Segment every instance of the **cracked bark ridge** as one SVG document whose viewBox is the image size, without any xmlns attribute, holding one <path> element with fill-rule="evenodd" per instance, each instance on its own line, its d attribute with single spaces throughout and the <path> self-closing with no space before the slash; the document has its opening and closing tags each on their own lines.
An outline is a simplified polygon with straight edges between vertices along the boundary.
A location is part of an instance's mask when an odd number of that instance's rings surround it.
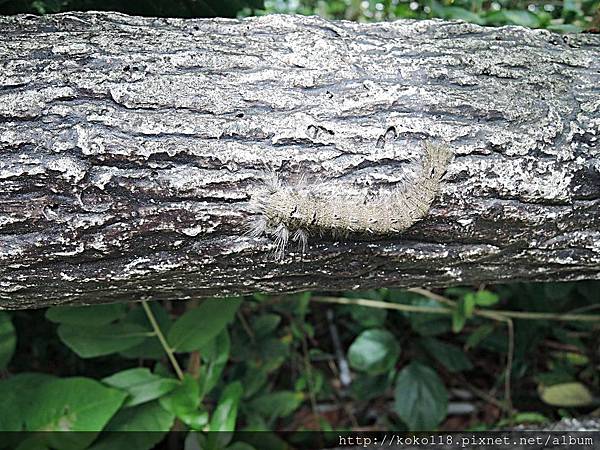
<svg viewBox="0 0 600 450">
<path fill-rule="evenodd" d="M 110 13 L 73 13 L 38 17 L 25 15 L 0 18 L 0 307 L 32 308 L 55 304 L 227 296 L 259 291 L 335 290 L 393 286 L 444 285 L 515 280 L 573 280 L 600 277 L 600 162 L 597 142 L 600 131 L 600 36 L 560 35 L 517 27 L 486 28 L 464 23 L 436 21 L 405 21 L 371 24 L 332 22 L 313 17 L 271 16 L 241 20 L 195 20 L 140 18 Z M 288 254 L 282 262 L 268 259 L 273 240 L 244 236 L 243 231 L 251 216 L 250 199 L 272 169 L 287 181 L 306 175 L 327 180 L 334 197 L 357 187 L 376 193 L 410 181 L 425 141 L 446 144 L 455 154 L 428 215 L 403 233 L 382 238 L 311 236 L 305 255 Z"/>
</svg>

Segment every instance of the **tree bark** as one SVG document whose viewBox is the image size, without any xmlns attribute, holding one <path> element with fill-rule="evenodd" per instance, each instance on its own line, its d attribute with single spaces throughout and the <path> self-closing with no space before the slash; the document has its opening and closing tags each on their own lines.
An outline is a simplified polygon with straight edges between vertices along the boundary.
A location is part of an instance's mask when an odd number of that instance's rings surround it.
<svg viewBox="0 0 600 450">
<path fill-rule="evenodd" d="M 432 286 L 516 280 L 571 280 L 600 278 L 600 161 L 597 143 L 600 132 L 600 37 L 589 34 L 565 36 L 517 27 L 486 28 L 464 23 L 417 21 L 369 24 L 328 21 L 314 17 L 270 16 L 240 20 L 192 20 L 141 18 L 109 13 L 81 13 L 43 16 L 0 17 L 0 307 L 32 308 L 55 304 L 230 296 L 253 292 L 362 289 L 387 286 Z M 380 236 L 311 232 L 304 255 L 291 248 L 280 261 L 272 258 L 273 237 L 244 235 L 245 227 L 255 214 L 250 201 L 273 170 L 285 184 L 304 176 L 330 187 L 333 200 L 343 205 L 347 193 L 360 189 L 377 194 L 409 183 L 426 142 L 443 143 L 454 155 L 427 215 L 404 232 Z"/>
</svg>

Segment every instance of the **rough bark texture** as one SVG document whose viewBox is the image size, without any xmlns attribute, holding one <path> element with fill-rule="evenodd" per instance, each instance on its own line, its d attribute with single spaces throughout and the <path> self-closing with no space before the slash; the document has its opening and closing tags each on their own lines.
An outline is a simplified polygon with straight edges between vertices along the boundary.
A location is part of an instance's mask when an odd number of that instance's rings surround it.
<svg viewBox="0 0 600 450">
<path fill-rule="evenodd" d="M 27 308 L 54 304 L 232 295 L 257 291 L 333 290 L 382 286 L 442 285 L 513 280 L 570 280 L 600 277 L 600 161 L 597 143 L 600 132 L 600 36 L 564 36 L 516 27 L 484 28 L 470 24 L 435 21 L 360 24 L 290 16 L 272 16 L 242 20 L 193 20 L 138 18 L 116 14 L 82 13 L 40 17 L 22 16 L 0 18 L 0 307 Z M 374 239 L 363 236 L 310 236 L 306 254 L 289 253 L 281 262 L 270 259 L 273 239 L 244 236 L 251 196 L 271 169 L 287 181 L 301 174 L 324 178 L 340 198 L 355 187 L 388 190 L 412 170 L 425 141 L 445 142 L 455 154 L 428 216 L 403 233 Z"/>
</svg>

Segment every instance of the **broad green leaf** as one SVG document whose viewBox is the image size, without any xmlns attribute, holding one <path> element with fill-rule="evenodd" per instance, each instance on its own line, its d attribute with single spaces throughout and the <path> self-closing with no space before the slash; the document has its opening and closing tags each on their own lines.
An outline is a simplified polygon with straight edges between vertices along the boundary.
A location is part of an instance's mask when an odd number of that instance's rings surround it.
<svg viewBox="0 0 600 450">
<path fill-rule="evenodd" d="M 476 304 L 476 296 L 473 292 L 469 292 L 458 302 L 458 306 L 465 318 L 472 318 L 473 314 Z"/>
<path fill-rule="evenodd" d="M 16 344 L 16 336 L 14 327 L 12 324 L 10 315 L 4 311 L 0 311 L 0 369 L 4 369 L 12 358 Z"/>
<path fill-rule="evenodd" d="M 126 312 L 126 308 L 124 304 L 116 303 L 118 304 L 107 304 L 83 306 L 59 306 L 49 308 L 46 312 L 45 317 L 52 322 L 77 326 L 93 326 L 104 325 L 112 322 L 125 316 Z"/>
<path fill-rule="evenodd" d="M 198 385 L 195 379 L 189 374 L 184 374 L 184 378 L 172 392 L 160 399 L 160 403 L 162 407 L 176 415 L 183 411 L 195 410 L 199 405 L 200 401 Z"/>
<path fill-rule="evenodd" d="M 241 382 L 237 381 L 230 384 L 223 390 L 216 408 L 212 415 L 210 423 L 210 431 L 234 431 L 238 406 L 243 393 Z"/>
<path fill-rule="evenodd" d="M 189 374 L 184 374 L 184 380 L 172 391 L 159 399 L 160 404 L 163 408 L 172 413 L 182 421 L 193 429 L 202 429 L 208 422 L 208 413 L 200 408 L 200 393 L 197 381 Z"/>
<path fill-rule="evenodd" d="M 139 344 L 145 340 L 149 332 L 142 327 L 138 325 L 126 323 L 116 323 L 97 326 L 93 326 L 62 324 L 58 327 L 58 334 L 62 342 L 78 355 L 83 358 L 89 358 L 106 355 L 124 350 Z"/>
<path fill-rule="evenodd" d="M 207 448 L 224 448 L 231 440 L 235 427 L 239 402 L 243 393 L 241 382 L 237 381 L 226 386 L 221 395 L 216 408 L 211 417 L 209 429 L 212 432 L 220 432 L 218 433 L 210 433 L 207 438 Z"/>
<path fill-rule="evenodd" d="M 22 373 L 0 381 L 0 422 L 0 431 L 5 432 L 20 431 L 25 428 L 25 422 L 28 411 L 33 407 L 36 401 L 37 391 L 43 384 L 56 378 L 52 376 L 40 373 Z"/>
<path fill-rule="evenodd" d="M 452 331 L 455 333 L 459 333 L 463 328 L 466 322 L 466 317 L 464 309 L 464 302 L 459 302 L 452 312 Z"/>
<path fill-rule="evenodd" d="M 300 406 L 304 399 L 304 394 L 290 391 L 276 391 L 258 397 L 250 402 L 248 406 L 248 410 L 261 415 L 268 420 L 273 420 L 280 417 L 285 417 L 289 415 Z"/>
<path fill-rule="evenodd" d="M 382 329 L 372 329 L 362 332 L 351 345 L 348 352 L 348 358 L 351 367 L 357 370 L 374 374 L 385 372 L 393 368 L 398 358 L 400 351 L 399 345 L 395 337 L 389 331 Z"/>
<path fill-rule="evenodd" d="M 495 293 L 485 290 L 479 290 L 474 294 L 475 298 L 475 302 L 477 306 L 482 306 L 484 307 L 491 306 L 499 302 L 499 296 Z"/>
<path fill-rule="evenodd" d="M 136 359 L 140 358 L 158 360 L 165 357 L 165 351 L 157 336 L 149 336 L 141 343 L 120 352 L 123 357 Z M 163 334 L 167 334 L 172 324 L 172 322 L 165 308 L 158 302 L 149 302 L 149 306 Z M 127 315 L 123 320 L 124 323 L 132 323 L 144 327 L 148 333 L 154 332 L 144 310 L 141 306 L 137 306 L 129 311 Z"/>
<path fill-rule="evenodd" d="M 126 397 L 126 393 L 115 389 L 106 387 L 92 379 L 80 377 L 74 377 L 49 380 L 41 385 L 37 392 L 35 403 L 27 410 L 26 425 L 28 431 L 100 431 L 119 408 Z"/>
<path fill-rule="evenodd" d="M 223 330 L 226 326 L 233 318 L 241 303 L 241 299 L 237 298 L 229 299 L 206 299 L 199 307 L 187 312 L 176 321 L 171 328 L 168 334 L 168 341 L 175 352 L 190 352 L 198 349 L 207 343 Z"/>
<path fill-rule="evenodd" d="M 172 427 L 175 416 L 171 413 L 165 410 L 156 401 L 134 407 L 120 410 L 107 425 L 105 429 L 108 433 L 101 434 L 98 440 L 88 450 L 107 450 L 122 449 L 145 450 L 153 448 L 165 435 Z"/>
<path fill-rule="evenodd" d="M 219 380 L 224 368 L 229 360 L 230 344 L 229 332 L 224 328 L 221 333 L 200 349 L 200 353 L 204 363 L 201 367 L 200 371 L 199 380 L 200 397 L 202 397 L 212 390 Z"/>
<path fill-rule="evenodd" d="M 463 350 L 455 345 L 449 344 L 434 338 L 421 338 L 419 341 L 429 354 L 443 365 L 449 372 L 459 372 L 469 370 L 471 370 L 473 367 L 469 359 Z"/>
<path fill-rule="evenodd" d="M 447 415 L 448 394 L 444 385 L 436 373 L 430 368 L 418 362 L 414 361 L 399 372 L 395 388 L 395 411 L 403 422 L 407 425 L 410 430 L 434 430 Z"/>
<path fill-rule="evenodd" d="M 569 407 L 577 407 L 586 406 L 592 404 L 594 400 L 592 395 L 586 386 L 578 382 L 569 382 L 545 387 L 541 385 L 538 389 L 541 398 L 544 403 L 554 406 Z"/>
<path fill-rule="evenodd" d="M 119 372 L 101 380 L 106 384 L 124 391 L 129 394 L 124 406 L 129 407 L 141 404 L 158 398 L 171 391 L 180 384 L 177 380 L 170 378 L 165 378 L 152 373 L 148 368 L 135 368 Z"/>
<path fill-rule="evenodd" d="M 28 379 L 21 380 L 32 389 L 28 392 L 21 390 L 24 398 L 12 405 L 16 413 L 22 416 L 25 430 L 31 431 L 46 431 L 50 433 L 29 434 L 30 438 L 18 448 L 48 448 L 66 450 L 81 450 L 87 448 L 107 422 L 120 406 L 126 394 L 110 388 L 106 388 L 94 380 L 86 378 L 67 378 L 61 379 L 33 376 L 39 374 L 29 374 Z M 79 431 L 76 433 L 57 433 L 52 431 Z M 34 385 L 35 380 L 40 384 Z"/>
</svg>

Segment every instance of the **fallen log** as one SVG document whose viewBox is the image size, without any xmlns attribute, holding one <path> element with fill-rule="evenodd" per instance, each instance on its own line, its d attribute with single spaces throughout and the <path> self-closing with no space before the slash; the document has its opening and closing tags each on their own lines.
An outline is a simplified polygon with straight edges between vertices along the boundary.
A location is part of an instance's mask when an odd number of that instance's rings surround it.
<svg viewBox="0 0 600 450">
<path fill-rule="evenodd" d="M 518 280 L 574 280 L 600 278 L 600 163 L 598 145 L 600 130 L 600 35 L 563 35 L 518 27 L 486 28 L 461 22 L 419 21 L 367 24 L 332 22 L 314 17 L 270 16 L 240 20 L 227 19 L 193 20 L 130 17 L 114 13 L 72 13 L 56 15 L 0 17 L 0 307 L 33 308 L 54 304 L 230 296 L 253 292 L 362 289 L 387 286 L 438 286 Z M 449 161 L 427 165 L 426 148 L 447 149 Z"/>
</svg>

